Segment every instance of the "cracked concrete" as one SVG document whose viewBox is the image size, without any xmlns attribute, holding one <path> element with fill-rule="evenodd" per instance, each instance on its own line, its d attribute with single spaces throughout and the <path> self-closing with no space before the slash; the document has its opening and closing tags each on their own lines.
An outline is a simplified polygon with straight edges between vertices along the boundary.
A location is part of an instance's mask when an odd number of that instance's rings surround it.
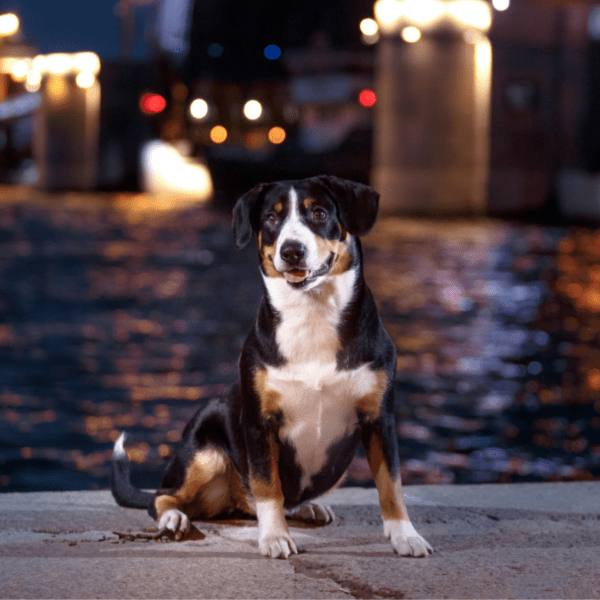
<svg viewBox="0 0 600 600">
<path fill-rule="evenodd" d="M 156 529 L 156 524 L 144 512 L 116 507 L 108 491 L 2 494 L 3 509 L 0 515 L 0 597 L 5 598 L 516 598 L 600 598 L 600 482 L 463 486 L 416 486 L 407 488 L 409 510 L 415 526 L 434 546 L 436 553 L 429 559 L 398 558 L 384 539 L 375 491 L 355 488 L 338 489 L 327 498 L 338 518 L 334 524 L 319 528 L 291 521 L 291 529 L 301 552 L 287 561 L 268 560 L 257 554 L 256 521 L 196 522 L 197 533 L 186 541 L 126 540 L 113 533 Z"/>
</svg>

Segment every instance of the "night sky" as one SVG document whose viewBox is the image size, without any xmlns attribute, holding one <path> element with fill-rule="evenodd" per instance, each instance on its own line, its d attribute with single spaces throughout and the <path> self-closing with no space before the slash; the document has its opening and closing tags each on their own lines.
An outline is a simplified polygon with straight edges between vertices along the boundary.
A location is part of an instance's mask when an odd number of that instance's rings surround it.
<svg viewBox="0 0 600 600">
<path fill-rule="evenodd" d="M 14 12 L 20 18 L 23 41 L 36 47 L 40 53 L 90 51 L 94 51 L 102 58 L 117 57 L 119 52 L 119 20 L 114 11 L 117 0 L 9 0 L 0 2 L 0 11 L 5 12 Z"/>
<path fill-rule="evenodd" d="M 306 45 L 315 31 L 327 31 L 335 47 L 359 44 L 358 24 L 362 18 L 372 16 L 373 0 L 331 0 L 325 3 L 320 0 L 252 0 L 202 0 L 195 8 L 196 23 L 192 29 L 195 46 L 216 42 L 231 45 L 243 46 L 246 54 L 249 46 L 273 43 L 281 44 L 285 48 Z M 40 53 L 94 51 L 103 59 L 119 56 L 120 20 L 116 13 L 117 0 L 0 0 L 0 12 L 14 12 L 20 17 L 23 42 L 36 47 Z M 134 57 L 141 58 L 149 52 L 144 44 L 151 18 L 151 7 L 136 7 L 136 24 Z"/>
</svg>

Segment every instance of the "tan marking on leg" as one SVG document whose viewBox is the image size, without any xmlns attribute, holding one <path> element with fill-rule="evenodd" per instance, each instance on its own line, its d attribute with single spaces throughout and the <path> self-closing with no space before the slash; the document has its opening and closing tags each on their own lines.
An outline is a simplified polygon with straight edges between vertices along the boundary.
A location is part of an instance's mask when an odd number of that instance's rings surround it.
<svg viewBox="0 0 600 600">
<path fill-rule="evenodd" d="M 279 456 L 279 447 L 275 440 L 273 434 L 269 434 L 269 448 L 270 476 L 270 480 L 265 480 L 251 472 L 249 477 L 252 494 L 256 501 L 266 500 L 270 500 L 274 499 L 283 502 L 284 497 L 281 487 L 281 482 L 279 476 L 278 464 Z"/>
<path fill-rule="evenodd" d="M 233 468 L 227 456 L 221 451 L 214 448 L 206 448 L 197 452 L 188 466 L 183 484 L 174 494 L 156 496 L 155 503 L 158 519 L 168 510 L 174 508 L 179 510 L 190 517 L 202 517 L 209 518 L 224 510 L 228 502 L 228 496 L 225 492 L 227 481 L 226 474 L 229 468 Z M 220 488 L 221 492 L 217 493 Z"/>
<path fill-rule="evenodd" d="M 259 398 L 261 414 L 266 418 L 270 418 L 280 411 L 281 394 L 267 387 L 267 373 L 265 369 L 257 368 L 254 377 L 254 389 Z"/>
<path fill-rule="evenodd" d="M 376 383 L 372 391 L 359 399 L 356 406 L 357 411 L 370 418 L 375 419 L 379 416 L 383 399 L 388 383 L 387 375 L 384 369 L 376 372 Z"/>
<path fill-rule="evenodd" d="M 366 450 L 367 459 L 377 487 L 381 511 L 383 519 L 409 520 L 403 493 L 400 475 L 398 472 L 395 482 L 389 471 L 385 459 L 381 441 L 375 434 L 371 439 L 369 446 Z"/>
</svg>

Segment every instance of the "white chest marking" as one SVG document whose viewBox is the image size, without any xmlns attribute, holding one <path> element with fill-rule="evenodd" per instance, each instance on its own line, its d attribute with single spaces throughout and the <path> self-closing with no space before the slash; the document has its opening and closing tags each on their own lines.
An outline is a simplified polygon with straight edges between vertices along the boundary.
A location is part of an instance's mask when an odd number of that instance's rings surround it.
<svg viewBox="0 0 600 600">
<path fill-rule="evenodd" d="M 281 396 L 279 407 L 282 413 L 283 423 L 280 432 L 280 439 L 289 443 L 295 448 L 297 460 L 302 469 L 301 487 L 305 488 L 310 485 L 311 477 L 319 472 L 325 464 L 328 457 L 328 451 L 335 442 L 352 433 L 357 425 L 357 416 L 356 405 L 358 400 L 374 390 L 377 385 L 376 373 L 367 365 L 363 365 L 353 370 L 337 371 L 335 363 L 320 364 L 288 365 L 279 368 L 267 367 L 267 386 Z"/>
</svg>

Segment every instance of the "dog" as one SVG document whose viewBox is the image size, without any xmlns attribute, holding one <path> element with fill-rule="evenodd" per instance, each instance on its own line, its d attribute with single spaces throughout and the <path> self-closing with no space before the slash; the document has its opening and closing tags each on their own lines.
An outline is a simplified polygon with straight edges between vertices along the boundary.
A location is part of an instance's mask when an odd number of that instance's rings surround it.
<svg viewBox="0 0 600 600">
<path fill-rule="evenodd" d="M 414 528 L 407 513 L 400 476 L 393 388 L 396 363 L 395 346 L 381 323 L 371 292 L 364 281 L 360 237 L 367 234 L 376 220 L 380 195 L 371 187 L 332 176 L 319 176 L 306 179 L 257 185 L 238 200 L 233 210 L 233 235 L 236 248 L 244 248 L 255 235 L 264 290 L 253 327 L 244 343 L 239 360 L 239 379 L 225 398 L 213 400 L 203 409 L 199 410 L 185 427 L 179 447 L 165 470 L 161 488 L 154 494 L 136 489 L 131 483 L 123 433 L 114 445 L 112 469 L 112 493 L 119 506 L 143 508 L 164 527 L 181 537 L 190 529 L 190 519 L 207 519 L 240 513 L 256 516 L 258 523 L 258 544 L 261 555 L 282 559 L 299 552 L 286 522 L 286 517 L 326 524 L 336 518 L 329 507 L 312 501 L 340 483 L 361 441 L 377 487 L 385 535 L 398 555 L 420 557 L 433 553 L 430 545 Z"/>
</svg>

